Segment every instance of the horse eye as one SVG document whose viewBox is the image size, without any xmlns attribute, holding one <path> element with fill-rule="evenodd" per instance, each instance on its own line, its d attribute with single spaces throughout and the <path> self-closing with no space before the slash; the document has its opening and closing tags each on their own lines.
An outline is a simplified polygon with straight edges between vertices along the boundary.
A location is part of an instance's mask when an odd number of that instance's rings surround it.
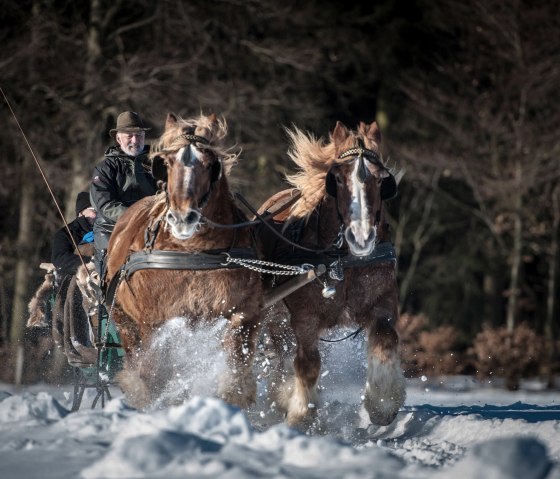
<svg viewBox="0 0 560 479">
<path fill-rule="evenodd" d="M 203 153 L 207 153 L 209 150 L 208 146 L 206 144 L 199 142 L 194 142 L 193 145 L 196 149 Z"/>
</svg>

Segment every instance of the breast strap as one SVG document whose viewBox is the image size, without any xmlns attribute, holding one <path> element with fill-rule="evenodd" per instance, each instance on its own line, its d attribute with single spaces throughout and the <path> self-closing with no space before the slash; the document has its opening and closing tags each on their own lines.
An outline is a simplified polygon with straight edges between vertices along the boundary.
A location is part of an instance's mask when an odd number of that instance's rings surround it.
<svg viewBox="0 0 560 479">
<path fill-rule="evenodd" d="M 243 266 L 227 261 L 227 257 L 246 259 L 256 259 L 256 254 L 253 248 L 232 248 L 227 250 L 213 250 L 192 253 L 183 251 L 163 250 L 144 250 L 131 253 L 118 272 L 110 280 L 105 291 L 105 304 L 112 303 L 118 285 L 122 279 L 126 279 L 139 270 L 152 269 L 179 270 L 210 270 L 239 268 Z"/>
</svg>

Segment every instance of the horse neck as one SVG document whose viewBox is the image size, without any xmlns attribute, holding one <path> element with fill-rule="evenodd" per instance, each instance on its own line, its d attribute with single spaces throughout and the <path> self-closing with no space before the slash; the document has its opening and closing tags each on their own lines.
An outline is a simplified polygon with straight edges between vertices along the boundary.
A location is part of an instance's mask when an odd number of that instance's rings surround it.
<svg viewBox="0 0 560 479">
<path fill-rule="evenodd" d="M 387 221 L 384 205 L 382 203 L 381 208 L 380 221 L 377 230 L 378 242 L 384 242 L 391 241 L 391 233 L 389 225 Z"/>
<path fill-rule="evenodd" d="M 226 178 L 222 177 L 215 183 L 209 200 L 203 211 L 203 215 L 215 223 L 226 224 L 232 224 L 237 221 L 235 204 L 228 185 Z"/>
<path fill-rule="evenodd" d="M 241 218 L 233 197 L 229 189 L 227 180 L 223 177 L 217 181 L 208 203 L 202 213 L 208 220 L 221 225 L 232 225 L 244 220 L 246 218 Z M 249 228 L 241 228 L 237 229 L 213 227 L 209 226 L 202 229 L 200 233 L 200 238 L 213 244 L 215 248 L 235 246 L 242 247 L 248 247 L 253 246 L 253 240 Z"/>
<path fill-rule="evenodd" d="M 323 199 L 315 210 L 310 216 L 308 221 L 306 230 L 309 232 L 308 237 L 314 236 L 315 244 L 321 247 L 325 247 L 335 242 L 339 233 L 341 225 L 341 219 L 337 210 L 336 202 L 332 197 L 327 195 Z"/>
</svg>

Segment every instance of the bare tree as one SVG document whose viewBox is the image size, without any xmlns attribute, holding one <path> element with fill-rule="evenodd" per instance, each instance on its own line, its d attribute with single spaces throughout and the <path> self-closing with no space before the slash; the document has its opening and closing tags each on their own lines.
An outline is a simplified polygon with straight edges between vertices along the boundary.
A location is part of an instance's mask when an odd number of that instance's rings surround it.
<svg viewBox="0 0 560 479">
<path fill-rule="evenodd" d="M 431 70 L 418 71 L 403 77 L 401 84 L 419 121 L 408 125 L 413 128 L 420 149 L 426 151 L 430 148 L 440 154 L 418 156 L 428 168 L 443 168 L 453 177 L 468 184 L 477 207 L 472 213 L 486 226 L 496 250 L 502 254 L 509 267 L 509 284 L 507 291 L 506 325 L 511 332 L 517 320 L 520 293 L 523 283 L 522 268 L 524 255 L 528 253 L 528 245 L 535 237 L 530 226 L 534 219 L 533 199 L 547 190 L 546 185 L 556 183 L 560 177 L 555 166 L 559 146 L 552 127 L 560 122 L 560 108 L 551 104 L 551 98 L 559 99 L 556 86 L 560 81 L 560 68 L 554 54 L 560 47 L 555 14 L 552 5 L 473 0 L 462 4 L 440 1 L 433 11 L 449 46 L 447 51 L 438 51 L 440 57 L 431 59 Z M 426 137 L 426 127 L 431 129 L 430 137 Z"/>
</svg>

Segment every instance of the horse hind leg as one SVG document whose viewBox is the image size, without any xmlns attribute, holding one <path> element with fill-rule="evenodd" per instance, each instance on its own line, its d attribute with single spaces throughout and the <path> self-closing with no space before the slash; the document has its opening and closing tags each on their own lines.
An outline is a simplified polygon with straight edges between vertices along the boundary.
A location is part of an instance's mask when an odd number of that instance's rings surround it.
<svg viewBox="0 0 560 479">
<path fill-rule="evenodd" d="M 246 408 L 255 402 L 257 390 L 256 380 L 253 374 L 253 366 L 259 329 L 259 317 L 249 320 L 241 314 L 233 314 L 224 339 L 224 346 L 226 353 L 226 361 L 228 370 L 221 376 L 217 394 L 225 401 L 241 408 Z"/>
<path fill-rule="evenodd" d="M 389 425 L 395 418 L 406 397 L 406 385 L 400 362 L 398 348 L 398 334 L 388 320 L 377 320 L 375 325 L 369 330 L 368 345 L 368 359 L 364 406 L 373 424 L 381 426 Z"/>
<path fill-rule="evenodd" d="M 268 386 L 269 399 L 279 403 L 279 392 L 283 384 L 286 382 L 287 378 L 293 376 L 293 363 L 296 341 L 290 323 L 290 314 L 282 301 L 272 306 L 267 312 L 266 317 L 266 338 L 264 342 L 264 350 L 269 366 L 270 373 L 266 374 Z"/>
</svg>

